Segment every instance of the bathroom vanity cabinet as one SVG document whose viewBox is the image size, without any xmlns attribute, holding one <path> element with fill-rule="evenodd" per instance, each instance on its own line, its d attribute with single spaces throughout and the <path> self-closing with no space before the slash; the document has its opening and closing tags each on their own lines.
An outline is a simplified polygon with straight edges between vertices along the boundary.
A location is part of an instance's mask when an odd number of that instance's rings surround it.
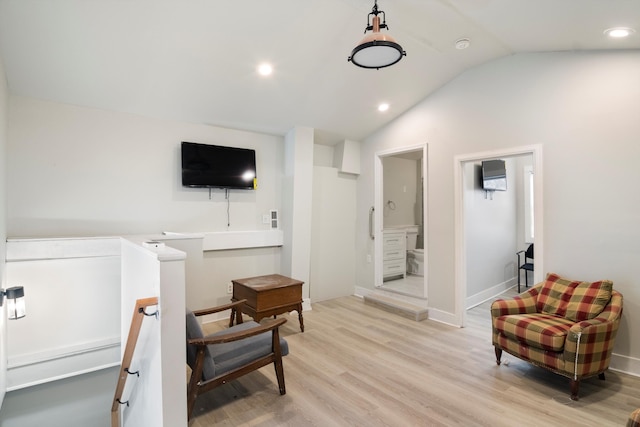
<svg viewBox="0 0 640 427">
<path fill-rule="evenodd" d="M 390 230 L 383 230 L 383 281 L 406 277 L 406 231 Z"/>
</svg>

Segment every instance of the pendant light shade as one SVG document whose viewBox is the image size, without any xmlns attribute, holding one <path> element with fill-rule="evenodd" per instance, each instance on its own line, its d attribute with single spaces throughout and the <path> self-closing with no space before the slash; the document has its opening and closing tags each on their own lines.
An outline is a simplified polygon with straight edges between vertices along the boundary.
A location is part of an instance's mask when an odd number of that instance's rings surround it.
<svg viewBox="0 0 640 427">
<path fill-rule="evenodd" d="M 386 22 L 386 17 L 384 11 L 379 11 L 377 7 L 377 0 L 376 0 L 373 7 L 372 12 L 368 14 L 367 21 L 367 26 L 365 29 L 365 34 L 370 31 L 353 50 L 348 60 L 359 67 L 373 69 L 378 69 L 390 66 L 401 60 L 406 53 L 393 37 L 379 32 L 381 28 L 388 29 Z M 383 20 L 381 24 L 379 14 L 383 14 Z M 372 20 L 369 19 L 373 16 Z"/>
</svg>

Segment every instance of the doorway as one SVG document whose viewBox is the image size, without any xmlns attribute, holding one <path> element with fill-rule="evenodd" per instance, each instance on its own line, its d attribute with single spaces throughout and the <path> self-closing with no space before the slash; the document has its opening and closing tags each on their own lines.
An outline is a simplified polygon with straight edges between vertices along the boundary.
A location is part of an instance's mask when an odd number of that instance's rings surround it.
<svg viewBox="0 0 640 427">
<path fill-rule="evenodd" d="M 375 153 L 375 174 L 374 219 L 375 286 L 389 292 L 422 299 L 427 299 L 427 241 L 426 200 L 427 176 L 426 172 L 427 156 L 427 144 L 400 148 Z M 391 241 L 400 242 L 400 246 L 388 246 Z"/>
<path fill-rule="evenodd" d="M 542 279 L 544 269 L 542 265 L 544 244 L 543 239 L 543 223 L 542 149 L 540 145 L 531 146 L 459 156 L 455 158 L 455 283 L 455 322 L 463 327 L 466 321 L 467 300 L 470 269 L 474 265 L 470 260 L 470 249 L 478 246 L 478 242 L 469 242 L 473 237 L 469 226 L 470 220 L 469 216 L 473 211 L 466 208 L 471 202 L 468 198 L 471 194 L 468 190 L 471 182 L 477 177 L 478 169 L 474 165 L 486 160 L 505 158 L 531 158 L 531 170 L 533 174 L 533 229 L 535 229 L 536 259 L 536 268 L 534 272 L 534 284 Z M 504 270 L 513 273 L 515 263 L 504 262 Z M 487 299 L 491 297 L 490 293 L 497 289 L 488 289 L 486 295 Z M 494 195 L 490 192 L 485 192 L 485 196 L 489 198 Z M 508 286 L 508 283 L 500 283 L 495 286 Z M 516 176 L 512 176 L 512 182 L 516 183 Z"/>
</svg>

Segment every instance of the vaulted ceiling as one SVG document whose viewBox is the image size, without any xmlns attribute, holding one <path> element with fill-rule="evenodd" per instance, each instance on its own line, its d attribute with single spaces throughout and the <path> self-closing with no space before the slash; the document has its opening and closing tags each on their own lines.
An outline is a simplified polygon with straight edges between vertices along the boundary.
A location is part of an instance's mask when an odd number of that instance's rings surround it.
<svg viewBox="0 0 640 427">
<path fill-rule="evenodd" d="M 296 125 L 316 128 L 322 142 L 329 143 L 344 139 L 360 140 L 372 133 L 469 68 L 506 55 L 524 52 L 640 48 L 640 32 L 621 40 L 610 40 L 602 34 L 605 29 L 620 26 L 640 29 L 640 0 L 379 0 L 378 7 L 385 12 L 390 33 L 408 53 L 397 65 L 379 70 L 360 69 L 346 60 L 362 35 L 375 0 L 229 0 L 0 0 L 0 51 L 11 94 L 142 115 L 278 134 L 283 134 Z M 260 62 L 272 62 L 275 72 L 268 78 L 257 75 L 256 68 Z M 466 37 L 470 42 L 468 49 L 457 50 L 455 41 Z M 391 104 L 386 113 L 377 112 L 379 102 Z"/>
</svg>

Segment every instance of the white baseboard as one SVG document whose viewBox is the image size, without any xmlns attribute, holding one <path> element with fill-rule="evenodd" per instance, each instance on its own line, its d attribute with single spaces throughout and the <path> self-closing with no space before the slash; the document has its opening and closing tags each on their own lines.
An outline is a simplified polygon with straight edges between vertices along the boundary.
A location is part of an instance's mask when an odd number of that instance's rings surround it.
<svg viewBox="0 0 640 427">
<path fill-rule="evenodd" d="M 614 371 L 622 372 L 631 375 L 636 376 L 640 376 L 640 359 L 613 353 L 610 364 L 610 369 Z"/>
<path fill-rule="evenodd" d="M 121 360 L 120 341 L 119 337 L 80 345 L 57 349 L 32 355 L 12 357 L 8 362 L 7 377 L 7 391 L 12 391 L 44 383 L 120 365 Z"/>
<path fill-rule="evenodd" d="M 428 319 L 459 328 L 461 327 L 460 322 L 458 318 L 455 314 L 443 311 L 433 308 L 429 308 L 429 314 Z"/>
<path fill-rule="evenodd" d="M 361 297 L 359 298 L 364 298 L 364 296 L 372 294 L 374 291 L 374 290 L 367 288 L 356 286 L 354 292 L 354 296 Z"/>
<path fill-rule="evenodd" d="M 517 285 L 517 278 L 513 278 L 498 284 L 481 292 L 467 297 L 465 306 L 467 310 L 483 303 L 490 300 L 494 299 L 502 293 L 511 288 Z"/>
</svg>

